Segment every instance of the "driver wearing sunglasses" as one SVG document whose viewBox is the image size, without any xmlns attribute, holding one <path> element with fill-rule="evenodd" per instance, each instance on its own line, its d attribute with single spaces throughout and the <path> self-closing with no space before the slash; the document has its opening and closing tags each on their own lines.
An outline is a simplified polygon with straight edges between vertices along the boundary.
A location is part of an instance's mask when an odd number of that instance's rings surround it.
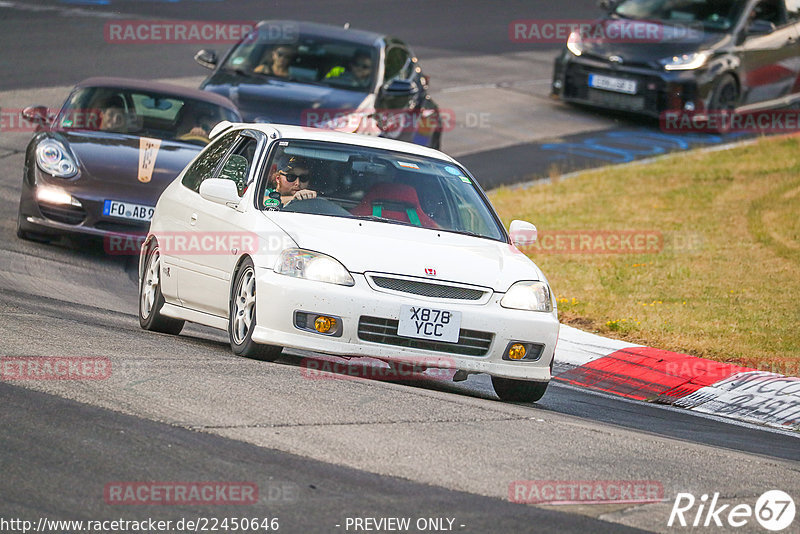
<svg viewBox="0 0 800 534">
<path fill-rule="evenodd" d="M 308 188 L 309 183 L 311 178 L 309 165 L 303 158 L 296 156 L 284 156 L 279 162 L 270 180 L 270 187 L 281 195 L 281 201 L 284 205 L 293 200 L 300 200 L 316 198 L 317 192 Z"/>
</svg>

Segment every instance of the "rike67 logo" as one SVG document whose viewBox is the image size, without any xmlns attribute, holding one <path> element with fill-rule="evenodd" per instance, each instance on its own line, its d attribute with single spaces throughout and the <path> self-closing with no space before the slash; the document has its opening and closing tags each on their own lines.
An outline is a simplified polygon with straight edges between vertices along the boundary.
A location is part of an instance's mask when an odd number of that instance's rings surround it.
<svg viewBox="0 0 800 534">
<path fill-rule="evenodd" d="M 757 499 L 754 508 L 745 503 L 733 504 L 719 504 L 719 493 L 714 493 L 709 501 L 709 495 L 704 494 L 698 499 L 690 493 L 678 493 L 674 502 L 667 525 L 669 527 L 730 527 L 737 528 L 745 526 L 754 518 L 765 529 L 775 532 L 783 531 L 793 523 L 796 511 L 795 504 L 791 496 L 780 490 L 771 490 L 764 493 Z"/>
</svg>

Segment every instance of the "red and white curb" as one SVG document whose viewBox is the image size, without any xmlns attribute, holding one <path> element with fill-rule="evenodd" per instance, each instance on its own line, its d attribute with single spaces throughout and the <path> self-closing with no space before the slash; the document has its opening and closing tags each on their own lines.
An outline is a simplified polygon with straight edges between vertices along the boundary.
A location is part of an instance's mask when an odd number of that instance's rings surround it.
<svg viewBox="0 0 800 534">
<path fill-rule="evenodd" d="M 606 338 L 562 325 L 555 358 L 554 380 L 573 385 L 634 399 L 672 405 L 703 413 L 790 430 L 800 430 L 800 379 L 657 349 Z"/>
</svg>

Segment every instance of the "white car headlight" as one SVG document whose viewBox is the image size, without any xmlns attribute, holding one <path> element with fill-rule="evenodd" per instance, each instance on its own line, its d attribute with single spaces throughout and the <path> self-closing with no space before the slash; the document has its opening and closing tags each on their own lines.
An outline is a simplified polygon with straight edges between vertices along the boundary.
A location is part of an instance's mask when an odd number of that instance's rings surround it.
<svg viewBox="0 0 800 534">
<path fill-rule="evenodd" d="M 45 139 L 37 145 L 35 153 L 37 163 L 41 170 L 56 177 L 67 178 L 74 176 L 77 172 L 77 166 L 62 143 L 54 139 Z"/>
<path fill-rule="evenodd" d="M 583 45 L 581 36 L 579 31 L 575 30 L 577 31 L 572 31 L 568 38 L 567 43 L 567 48 L 570 52 L 576 56 L 581 56 L 583 51 Z"/>
<path fill-rule="evenodd" d="M 499 303 L 506 308 L 545 312 L 552 312 L 553 308 L 550 289 L 546 283 L 539 281 L 524 281 L 513 284 Z"/>
<path fill-rule="evenodd" d="M 704 51 L 702 52 L 695 52 L 662 59 L 658 61 L 667 71 L 690 70 L 694 70 L 704 66 L 710 56 L 709 52 Z"/>
<path fill-rule="evenodd" d="M 276 262 L 275 269 L 276 273 L 299 278 L 347 286 L 355 285 L 354 279 L 344 266 L 332 257 L 319 253 L 302 249 L 292 248 L 283 251 Z"/>
</svg>

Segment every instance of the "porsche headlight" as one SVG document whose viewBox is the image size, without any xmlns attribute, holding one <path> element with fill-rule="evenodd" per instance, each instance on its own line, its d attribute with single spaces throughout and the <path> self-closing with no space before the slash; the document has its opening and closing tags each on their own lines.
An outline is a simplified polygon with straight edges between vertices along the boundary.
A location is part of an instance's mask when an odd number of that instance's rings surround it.
<svg viewBox="0 0 800 534">
<path fill-rule="evenodd" d="M 666 71 L 694 70 L 704 66 L 710 56 L 710 52 L 695 52 L 686 54 L 678 55 L 660 60 L 659 61 Z"/>
<path fill-rule="evenodd" d="M 583 51 L 583 45 L 581 36 L 579 31 L 575 30 L 577 31 L 572 31 L 568 38 L 567 43 L 567 48 L 570 52 L 576 56 L 581 56 Z"/>
<path fill-rule="evenodd" d="M 77 172 L 77 166 L 62 143 L 54 139 L 45 139 L 37 145 L 35 153 L 38 166 L 43 172 L 57 177 L 66 178 L 74 176 Z"/>
<path fill-rule="evenodd" d="M 69 193 L 59 188 L 46 185 L 40 185 L 36 187 L 36 198 L 38 202 L 57 205 L 68 205 L 81 206 L 80 202 L 72 197 Z"/>
<path fill-rule="evenodd" d="M 332 257 L 315 252 L 302 249 L 293 248 L 284 250 L 277 260 L 275 268 L 276 273 L 299 278 L 347 286 L 355 285 L 354 279 L 344 266 Z"/>
<path fill-rule="evenodd" d="M 544 312 L 552 312 L 553 308 L 550 289 L 546 283 L 539 281 L 524 281 L 513 284 L 499 303 L 506 308 L 535 311 Z"/>
</svg>

